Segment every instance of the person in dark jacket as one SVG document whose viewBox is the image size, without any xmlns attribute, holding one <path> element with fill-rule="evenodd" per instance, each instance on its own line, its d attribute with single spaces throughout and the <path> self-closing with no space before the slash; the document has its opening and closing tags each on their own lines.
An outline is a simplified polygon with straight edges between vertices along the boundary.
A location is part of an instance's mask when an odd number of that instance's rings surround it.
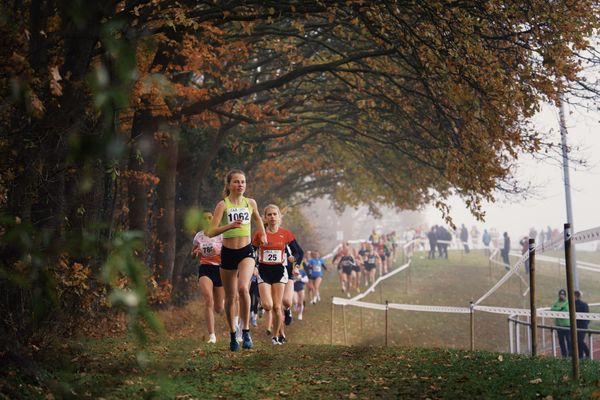
<svg viewBox="0 0 600 400">
<path fill-rule="evenodd" d="M 460 232 L 460 239 L 464 248 L 464 252 L 468 254 L 470 250 L 468 243 L 469 234 L 467 229 L 465 225 L 463 224 L 462 224 Z"/>
<path fill-rule="evenodd" d="M 429 241 L 429 245 L 430 249 L 428 255 L 428 259 L 435 259 L 435 253 L 437 245 L 437 226 L 433 225 L 427 235 L 427 237 Z"/>
<path fill-rule="evenodd" d="M 437 240 L 438 254 L 439 258 L 448 259 L 448 246 L 452 239 L 452 236 L 448 230 L 442 226 L 438 226 L 436 233 Z"/>
<path fill-rule="evenodd" d="M 590 352 L 589 348 L 585 342 L 585 332 L 579 331 L 583 329 L 587 329 L 590 321 L 588 320 L 577 319 L 577 323 L 576 321 L 578 331 L 577 334 L 578 346 L 579 358 L 590 358 Z M 589 308 L 588 304 L 581 299 L 582 293 L 578 290 L 574 291 L 575 297 L 575 304 L 576 312 L 581 313 L 589 313 Z"/>
<path fill-rule="evenodd" d="M 510 269 L 510 262 L 509 258 L 510 246 L 510 237 L 509 237 L 507 232 L 504 232 L 503 235 L 504 240 L 503 247 L 501 250 L 501 254 L 503 261 L 505 265 L 505 269 L 508 270 Z"/>
</svg>

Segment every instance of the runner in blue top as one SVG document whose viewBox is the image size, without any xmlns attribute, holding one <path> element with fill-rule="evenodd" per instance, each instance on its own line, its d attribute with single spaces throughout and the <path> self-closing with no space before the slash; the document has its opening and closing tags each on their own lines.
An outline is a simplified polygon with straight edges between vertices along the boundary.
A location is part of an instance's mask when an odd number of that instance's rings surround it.
<svg viewBox="0 0 600 400">
<path fill-rule="evenodd" d="M 309 280 L 304 268 L 305 263 L 304 260 L 298 270 L 298 274 L 294 276 L 294 299 L 293 301 L 294 305 L 294 309 L 297 314 L 298 321 L 303 319 L 304 306 L 305 298 L 305 291 L 304 289 L 305 285 Z"/>
<path fill-rule="evenodd" d="M 314 302 L 313 304 L 321 300 L 320 295 L 320 287 L 322 280 L 323 276 L 323 272 L 326 268 L 324 260 L 320 257 L 320 253 L 316 250 L 313 254 L 313 258 L 310 259 L 309 262 L 311 273 L 309 278 L 313 286 L 314 294 Z"/>
</svg>

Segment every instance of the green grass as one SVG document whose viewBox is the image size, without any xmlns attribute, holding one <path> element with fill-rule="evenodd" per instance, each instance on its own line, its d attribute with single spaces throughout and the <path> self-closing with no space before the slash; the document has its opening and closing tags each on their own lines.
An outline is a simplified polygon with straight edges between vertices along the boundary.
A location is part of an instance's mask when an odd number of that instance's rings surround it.
<svg viewBox="0 0 600 400">
<path fill-rule="evenodd" d="M 532 360 L 523 356 L 500 355 L 496 353 L 437 349 L 365 347 L 289 344 L 282 346 L 259 346 L 254 350 L 230 354 L 224 341 L 212 348 L 188 338 L 158 341 L 149 347 L 150 361 L 143 369 L 135 362 L 133 345 L 123 340 L 109 339 L 73 342 L 53 356 L 52 371 L 48 386 L 56 398 L 140 399 L 145 398 L 195 399 L 218 398 L 374 398 L 533 398 L 551 396 L 555 398 L 588 398 L 600 393 L 600 370 L 597 363 L 587 362 L 582 363 L 582 377 L 578 383 L 569 379 L 570 364 L 567 360 L 544 358 Z M 43 398 L 49 391 L 44 388 L 36 391 L 30 386 L 26 397 Z"/>
<path fill-rule="evenodd" d="M 140 363 L 135 345 L 128 336 L 70 339 L 34 352 L 35 368 L 9 362 L 0 372 L 0 398 L 102 398 L 106 399 L 307 398 L 499 398 L 600 398 L 600 370 L 598 362 L 581 362 L 582 377 L 578 382 L 570 380 L 571 367 L 570 360 L 542 357 L 537 359 L 500 353 L 507 350 L 507 317 L 476 313 L 476 352 L 465 351 L 469 346 L 469 315 L 459 315 L 390 311 L 388 333 L 390 347 L 385 347 L 384 312 L 346 307 L 346 341 L 353 346 L 344 346 L 343 306 L 334 309 L 334 346 L 330 346 L 331 312 L 330 297 L 341 294 L 335 272 L 329 271 L 324 281 L 321 304 L 307 306 L 304 320 L 295 322 L 287 328 L 289 343 L 283 346 L 272 346 L 264 333 L 264 320 L 253 332 L 256 349 L 234 353 L 228 351 L 223 318 L 217 318 L 220 335 L 217 345 L 207 345 L 200 302 L 194 302 L 182 309 L 163 310 L 159 314 L 165 325 L 167 334 L 153 339 Z M 459 306 L 466 307 L 471 299 L 477 299 L 503 275 L 503 267 L 490 267 L 481 253 L 473 252 L 469 256 L 452 251 L 449 260 L 427 260 L 416 254 L 409 273 L 403 272 L 384 282 L 382 288 L 366 297 L 365 301 Z M 540 265 L 538 277 L 538 306 L 551 303 L 562 278 L 555 265 Z M 513 278 L 484 304 L 517 307 L 526 306 L 519 280 Z M 589 302 L 600 302 L 599 278 L 581 271 L 580 278 Z"/>
</svg>

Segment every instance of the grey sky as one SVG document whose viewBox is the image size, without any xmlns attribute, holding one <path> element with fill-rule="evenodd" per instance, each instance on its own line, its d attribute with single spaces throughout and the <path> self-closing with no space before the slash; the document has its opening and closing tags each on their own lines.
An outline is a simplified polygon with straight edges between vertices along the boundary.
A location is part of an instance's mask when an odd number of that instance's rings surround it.
<svg viewBox="0 0 600 400">
<path fill-rule="evenodd" d="M 487 212 L 486 223 L 476 221 L 468 212 L 460 200 L 454 198 L 451 202 L 453 220 L 457 224 L 465 223 L 469 228 L 473 225 L 480 227 L 494 227 L 501 232 L 508 231 L 510 236 L 515 239 L 527 234 L 532 226 L 539 230 L 548 226 L 561 230 L 566 220 L 565 194 L 562 168 L 558 162 L 543 162 L 529 158 L 520 161 L 517 176 L 521 179 L 532 182 L 537 188 L 535 195 L 531 199 L 514 202 L 498 202 L 494 204 L 486 204 L 484 208 Z M 579 231 L 595 227 L 600 225 L 600 112 L 589 112 L 567 106 L 568 145 L 580 147 L 575 156 L 586 159 L 589 164 L 586 168 L 578 167 L 570 169 L 571 189 L 575 230 Z M 554 138 L 559 139 L 558 109 L 548 106 L 534 119 L 535 127 L 546 132 L 552 130 Z M 430 225 L 442 222 L 440 213 L 432 207 L 427 207 L 426 212 L 427 221 Z"/>
</svg>

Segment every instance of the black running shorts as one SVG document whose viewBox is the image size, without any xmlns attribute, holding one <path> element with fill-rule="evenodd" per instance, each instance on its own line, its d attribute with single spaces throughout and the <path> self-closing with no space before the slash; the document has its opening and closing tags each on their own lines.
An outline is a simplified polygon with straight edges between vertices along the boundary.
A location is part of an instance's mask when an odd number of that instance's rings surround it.
<svg viewBox="0 0 600 400">
<path fill-rule="evenodd" d="M 258 278 L 258 283 L 277 284 L 277 283 L 286 284 L 289 279 L 288 275 L 287 270 L 283 265 L 265 265 L 259 264 L 258 269 L 259 273 Z"/>
<path fill-rule="evenodd" d="M 237 270 L 239 264 L 243 259 L 248 258 L 254 258 L 253 248 L 251 244 L 249 244 L 243 248 L 237 249 L 230 249 L 222 246 L 221 255 L 221 268 L 228 270 Z"/>
<path fill-rule="evenodd" d="M 214 287 L 223 287 L 221 279 L 218 265 L 203 264 L 199 266 L 198 272 L 199 278 L 205 276 L 209 278 L 212 282 Z"/>
</svg>

